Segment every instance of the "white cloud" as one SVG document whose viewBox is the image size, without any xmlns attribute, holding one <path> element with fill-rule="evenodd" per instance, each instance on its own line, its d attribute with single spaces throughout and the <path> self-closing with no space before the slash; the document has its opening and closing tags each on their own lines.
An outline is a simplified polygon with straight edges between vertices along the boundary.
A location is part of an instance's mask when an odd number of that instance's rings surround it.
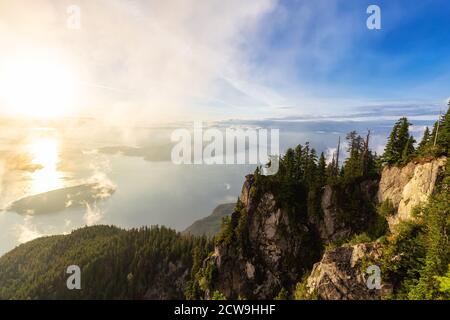
<svg viewBox="0 0 450 320">
<path fill-rule="evenodd" d="M 24 219 L 24 223 L 20 225 L 16 225 L 15 229 L 17 236 L 17 241 L 20 243 L 24 243 L 35 239 L 44 236 L 37 228 L 36 226 L 32 224 L 32 217 L 27 215 Z"/>
<path fill-rule="evenodd" d="M 97 224 L 103 218 L 104 212 L 104 211 L 97 207 L 95 204 L 91 206 L 87 202 L 86 205 L 86 210 L 84 215 L 83 218 L 84 223 L 88 226 L 91 226 Z"/>
<path fill-rule="evenodd" d="M 327 165 L 328 163 L 329 165 L 332 161 L 333 157 L 337 156 L 336 155 L 336 152 L 337 148 L 327 148 L 324 153 Z"/>
<path fill-rule="evenodd" d="M 225 77 L 232 78 L 234 83 L 244 83 L 247 61 L 242 45 L 255 30 L 260 19 L 274 7 L 275 0 L 230 0 L 226 1 L 216 0 L 121 1 L 117 0 L 99 1 L 84 0 L 76 1 L 81 10 L 81 30 L 71 30 L 66 27 L 67 14 L 66 9 L 73 2 L 41 0 L 31 1 L 0 2 L 0 36 L 2 40 L 0 47 L 0 60 L 7 61 L 18 52 L 27 52 L 31 54 L 36 51 L 52 52 L 72 64 L 80 75 L 81 94 L 78 103 L 84 106 L 83 112 L 101 116 L 115 122 L 149 120 L 168 120 L 192 118 L 207 114 L 203 111 L 192 108 L 199 100 L 214 99 L 214 80 Z"/>
</svg>

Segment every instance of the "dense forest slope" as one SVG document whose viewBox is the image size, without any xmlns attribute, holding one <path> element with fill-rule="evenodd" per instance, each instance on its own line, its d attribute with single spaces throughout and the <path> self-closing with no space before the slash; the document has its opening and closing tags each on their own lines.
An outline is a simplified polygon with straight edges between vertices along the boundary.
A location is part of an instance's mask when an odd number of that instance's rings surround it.
<svg viewBox="0 0 450 320">
<path fill-rule="evenodd" d="M 204 238 L 183 237 L 174 231 L 163 227 L 133 229 L 128 231 L 108 226 L 94 226 L 76 230 L 68 235 L 55 236 L 40 238 L 20 246 L 0 258 L 0 299 L 180 299 L 184 297 L 184 286 L 189 279 L 195 250 L 210 250 L 209 242 Z M 66 280 L 69 276 L 66 271 L 69 265 L 78 265 L 81 270 L 81 290 L 67 290 Z"/>
</svg>

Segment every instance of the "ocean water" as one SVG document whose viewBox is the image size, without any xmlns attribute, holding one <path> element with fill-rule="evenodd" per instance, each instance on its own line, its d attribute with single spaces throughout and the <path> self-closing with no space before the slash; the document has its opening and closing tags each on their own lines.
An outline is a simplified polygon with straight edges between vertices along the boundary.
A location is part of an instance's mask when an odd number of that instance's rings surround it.
<svg viewBox="0 0 450 320">
<path fill-rule="evenodd" d="M 209 215 L 217 205 L 237 201 L 245 175 L 254 171 L 256 165 L 175 165 L 170 160 L 170 151 L 174 144 L 170 140 L 170 134 L 177 126 L 141 127 L 121 128 L 101 125 L 93 120 L 41 125 L 21 125 L 17 123 L 0 122 L 0 255 L 18 245 L 41 236 L 70 233 L 74 229 L 88 225 L 110 224 L 125 228 L 139 227 L 145 225 L 164 225 L 181 231 L 198 219 Z M 372 131 L 371 146 L 378 153 L 382 152 L 384 143 L 394 120 L 378 121 L 371 120 L 358 122 L 332 121 L 264 123 L 265 128 L 280 128 L 280 152 L 308 141 L 319 152 L 323 151 L 329 159 L 336 147 L 339 135 L 343 142 L 341 159 L 345 158 L 345 133 L 355 129 L 363 135 L 368 127 Z M 430 125 L 431 121 L 416 121 L 413 132 L 419 139 L 425 125 Z M 92 192 L 84 193 L 67 187 L 92 186 Z M 10 205 L 21 199 L 25 199 L 17 205 L 12 210 Z M 261 127 L 263 124 L 250 124 Z"/>
</svg>

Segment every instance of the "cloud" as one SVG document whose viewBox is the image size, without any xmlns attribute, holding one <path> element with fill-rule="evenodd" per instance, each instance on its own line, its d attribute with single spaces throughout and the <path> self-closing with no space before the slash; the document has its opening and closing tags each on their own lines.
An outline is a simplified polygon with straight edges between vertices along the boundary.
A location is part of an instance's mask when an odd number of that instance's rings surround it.
<svg viewBox="0 0 450 320">
<path fill-rule="evenodd" d="M 333 156 L 335 159 L 337 148 L 327 148 L 324 153 L 327 165 L 328 164 L 330 164 L 332 162 Z"/>
<path fill-rule="evenodd" d="M 24 243 L 35 239 L 44 236 L 36 227 L 36 226 L 32 224 L 32 217 L 27 215 L 24 219 L 24 223 L 20 225 L 16 225 L 15 229 L 17 236 L 17 241 L 20 243 Z"/>
<path fill-rule="evenodd" d="M 5 49 L 0 51 L 0 60 L 8 61 L 18 52 L 28 52 L 31 56 L 35 51 L 50 52 L 73 66 L 79 77 L 80 94 L 77 103 L 84 106 L 83 112 L 115 122 L 123 121 L 125 115 L 129 123 L 144 118 L 157 121 L 167 119 L 193 117 L 204 111 L 193 108 L 199 101 L 214 99 L 214 91 L 220 91 L 213 82 L 218 79 L 227 79 L 235 84 L 240 83 L 239 73 L 244 73 L 248 58 L 242 49 L 248 37 L 256 31 L 256 27 L 261 18 L 274 7 L 274 0 L 223 1 L 218 0 L 200 1 L 196 0 L 140 1 L 121 1 L 117 0 L 99 1 L 82 0 L 77 1 L 81 14 L 81 28 L 77 30 L 67 29 L 66 24 L 68 18 L 67 7 L 74 3 L 67 1 L 56 2 L 47 0 L 27 1 L 19 0 L 12 3 L 0 3 L 1 38 Z"/>
<path fill-rule="evenodd" d="M 104 213 L 104 211 L 99 208 L 98 208 L 96 204 L 91 205 L 87 203 L 86 204 L 86 210 L 84 216 L 83 214 L 83 219 L 84 223 L 88 226 L 91 226 L 96 224 L 102 220 Z"/>
</svg>

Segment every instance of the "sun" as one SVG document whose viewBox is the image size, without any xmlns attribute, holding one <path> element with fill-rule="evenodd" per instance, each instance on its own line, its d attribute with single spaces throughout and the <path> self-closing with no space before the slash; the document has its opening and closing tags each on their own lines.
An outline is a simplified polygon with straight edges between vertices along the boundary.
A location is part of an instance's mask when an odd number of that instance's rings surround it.
<svg viewBox="0 0 450 320">
<path fill-rule="evenodd" d="M 47 137 L 44 137 L 34 137 L 31 142 L 27 147 L 28 150 L 32 158 L 32 163 L 40 166 L 41 168 L 35 171 L 31 175 L 31 193 L 36 194 L 60 188 L 63 186 L 63 174 L 59 171 L 58 166 L 60 159 L 60 147 L 59 142 L 56 138 L 51 136 Z"/>
<path fill-rule="evenodd" d="M 42 55 L 18 57 L 8 59 L 2 63 L 0 72 L 0 96 L 3 106 L 9 114 L 33 118 L 58 118 L 69 114 L 74 102 L 76 90 L 76 78 L 75 74 L 68 65 L 59 59 L 54 57 Z"/>
</svg>

